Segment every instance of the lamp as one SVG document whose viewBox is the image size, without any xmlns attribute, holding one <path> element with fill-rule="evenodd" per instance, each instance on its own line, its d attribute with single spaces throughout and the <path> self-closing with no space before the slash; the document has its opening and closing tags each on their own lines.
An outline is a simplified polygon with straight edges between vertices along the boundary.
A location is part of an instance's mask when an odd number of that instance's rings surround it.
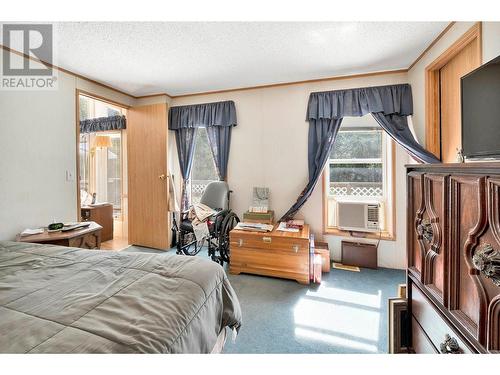
<svg viewBox="0 0 500 375">
<path fill-rule="evenodd" d="M 103 135 L 99 135 L 95 137 L 94 147 L 97 148 L 108 148 L 112 147 L 112 144 L 110 136 Z"/>
</svg>

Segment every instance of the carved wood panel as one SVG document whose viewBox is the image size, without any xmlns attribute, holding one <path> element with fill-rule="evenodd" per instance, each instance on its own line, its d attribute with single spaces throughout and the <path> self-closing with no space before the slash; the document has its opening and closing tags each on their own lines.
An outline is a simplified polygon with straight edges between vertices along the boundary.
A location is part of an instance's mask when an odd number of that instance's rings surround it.
<svg viewBox="0 0 500 375">
<path fill-rule="evenodd" d="M 475 339 L 484 345 L 486 336 L 486 321 L 487 297 L 479 273 L 472 263 L 472 255 L 474 250 L 479 244 L 480 237 L 485 231 L 487 227 L 487 213 L 485 192 L 486 184 L 486 176 L 451 176 L 450 181 L 450 201 L 448 241 L 449 245 L 449 286 L 448 305 L 450 311 L 458 323 L 470 333 Z"/>
<path fill-rule="evenodd" d="M 427 236 L 421 235 L 420 244 L 425 250 L 424 271 L 423 283 L 436 298 L 444 304 L 444 297 L 447 293 L 447 288 L 445 288 L 446 279 L 445 266 L 447 255 L 446 247 L 444 243 L 444 231 L 447 225 L 447 214 L 448 188 L 447 183 L 448 179 L 448 175 L 436 174 L 426 174 L 424 178 L 424 187 L 425 209 L 424 217 L 427 217 L 428 227 L 426 228 Z M 421 233 L 425 229 L 420 229 Z"/>
<path fill-rule="evenodd" d="M 486 290 L 487 297 L 489 302 L 488 308 L 487 333 L 487 349 L 493 351 L 500 351 L 500 177 L 492 178 L 491 176 L 487 181 L 487 194 L 489 230 L 481 240 L 483 247 L 488 246 L 491 250 L 484 258 L 480 256 L 480 251 L 476 250 L 473 255 L 473 263 L 480 272 L 482 282 Z"/>
<path fill-rule="evenodd" d="M 408 257 L 409 261 L 408 277 L 418 286 L 425 296 L 425 300 L 440 312 L 440 316 L 425 326 L 418 321 L 427 334 L 442 319 L 472 351 L 500 353 L 500 163 L 496 163 L 475 163 L 410 166 L 408 176 Z M 414 305 L 409 302 L 409 311 L 413 311 Z"/>
<path fill-rule="evenodd" d="M 418 279 L 422 281 L 423 264 L 425 257 L 425 253 L 420 245 L 419 238 L 420 236 L 416 229 L 422 222 L 425 209 L 425 201 L 423 197 L 423 193 L 424 189 L 423 184 L 423 173 L 412 172 L 407 175 L 408 210 L 407 213 L 408 217 L 407 220 L 408 224 L 407 228 L 408 268 Z"/>
<path fill-rule="evenodd" d="M 488 334 L 487 341 L 487 349 L 491 351 L 500 351 L 500 295 L 498 295 L 490 302 L 488 310 L 488 325 L 487 330 Z"/>
</svg>

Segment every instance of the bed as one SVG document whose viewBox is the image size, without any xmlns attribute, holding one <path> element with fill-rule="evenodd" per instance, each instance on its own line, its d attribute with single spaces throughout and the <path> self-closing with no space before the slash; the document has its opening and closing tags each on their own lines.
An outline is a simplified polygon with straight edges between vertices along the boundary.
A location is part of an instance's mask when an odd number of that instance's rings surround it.
<svg viewBox="0 0 500 375">
<path fill-rule="evenodd" d="M 0 241 L 0 353 L 209 353 L 221 351 L 228 329 L 236 333 L 241 324 L 241 311 L 237 297 L 229 282 L 223 269 L 217 264 L 206 259 L 165 254 L 127 253 L 110 251 L 88 250 L 56 246 Z"/>
</svg>

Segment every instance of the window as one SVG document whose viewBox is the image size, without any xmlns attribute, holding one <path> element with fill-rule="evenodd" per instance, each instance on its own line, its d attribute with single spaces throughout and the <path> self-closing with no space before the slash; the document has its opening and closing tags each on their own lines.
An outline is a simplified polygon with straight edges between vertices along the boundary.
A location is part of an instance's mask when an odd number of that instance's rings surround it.
<svg viewBox="0 0 500 375">
<path fill-rule="evenodd" d="M 329 190 L 330 195 L 337 197 L 365 197 L 376 198 L 383 197 L 384 193 L 383 178 L 383 154 L 382 150 L 383 136 L 381 129 L 351 130 L 341 130 L 337 136 L 334 147 L 330 155 L 329 164 L 329 179 L 330 183 Z"/>
<path fill-rule="evenodd" d="M 381 204 L 381 230 L 386 238 L 392 237 L 392 219 L 393 193 L 392 186 L 393 152 L 392 141 L 370 115 L 362 118 L 346 118 L 337 136 L 325 170 L 325 198 L 326 216 L 325 231 L 335 233 L 337 229 L 336 205 L 338 201 L 356 201 L 377 202 Z"/>
<path fill-rule="evenodd" d="M 195 149 L 193 159 L 193 163 L 191 171 L 191 198 L 193 203 L 198 203 L 206 187 L 211 181 L 218 181 L 218 176 L 215 165 L 206 130 L 205 128 L 199 128 L 196 130 Z"/>
<path fill-rule="evenodd" d="M 83 192 L 81 202 L 84 203 L 84 196 L 96 193 L 96 201 L 112 203 L 114 211 L 115 218 L 120 218 L 122 213 L 123 200 L 122 193 L 126 187 L 124 183 L 125 178 L 124 173 L 125 166 L 123 164 L 124 159 L 122 154 L 124 149 L 124 132 L 120 131 L 105 131 L 107 132 L 90 133 L 80 134 L 79 166 L 80 172 L 80 188 Z M 87 96 L 80 95 L 79 100 L 80 120 L 101 117 L 106 117 L 125 114 L 125 109 L 98 100 Z M 98 137 L 106 139 L 105 146 L 99 146 Z"/>
</svg>

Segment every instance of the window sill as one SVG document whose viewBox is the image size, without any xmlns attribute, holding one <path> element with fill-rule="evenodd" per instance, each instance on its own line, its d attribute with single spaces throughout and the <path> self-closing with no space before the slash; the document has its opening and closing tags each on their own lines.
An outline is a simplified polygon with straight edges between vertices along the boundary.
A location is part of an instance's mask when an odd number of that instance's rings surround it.
<svg viewBox="0 0 500 375">
<path fill-rule="evenodd" d="M 386 241 L 396 241 L 396 236 L 390 232 L 384 231 L 379 234 L 377 231 L 376 233 L 370 232 L 356 232 L 361 234 L 358 236 L 353 236 L 350 231 L 341 230 L 337 228 L 332 227 L 324 228 L 323 234 L 328 235 L 332 235 L 345 237 L 349 237 L 359 239 L 373 239 L 378 240 L 378 239 Z"/>
</svg>

